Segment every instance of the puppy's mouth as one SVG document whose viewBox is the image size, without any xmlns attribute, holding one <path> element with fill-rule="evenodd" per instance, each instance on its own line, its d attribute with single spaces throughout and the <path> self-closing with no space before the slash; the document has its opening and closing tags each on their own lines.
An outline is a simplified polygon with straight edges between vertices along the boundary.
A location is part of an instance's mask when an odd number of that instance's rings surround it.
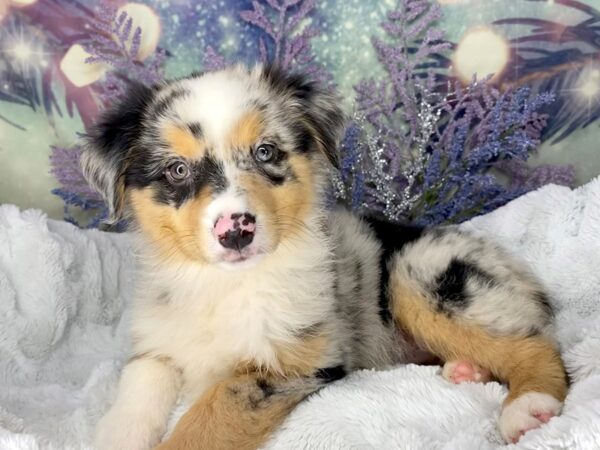
<svg viewBox="0 0 600 450">
<path fill-rule="evenodd" d="M 246 261 L 253 257 L 254 255 L 247 251 L 240 251 L 232 250 L 224 253 L 221 257 L 222 262 L 232 263 L 236 263 Z"/>
<path fill-rule="evenodd" d="M 226 269 L 238 269 L 253 266 L 264 256 L 264 252 L 259 251 L 255 246 L 251 248 L 246 248 L 239 250 L 227 250 L 219 255 L 217 264 Z"/>
</svg>

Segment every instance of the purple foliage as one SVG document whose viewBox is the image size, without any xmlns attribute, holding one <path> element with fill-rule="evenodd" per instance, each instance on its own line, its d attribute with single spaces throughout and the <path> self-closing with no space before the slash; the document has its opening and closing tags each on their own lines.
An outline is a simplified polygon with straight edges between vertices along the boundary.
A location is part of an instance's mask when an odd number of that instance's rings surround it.
<svg viewBox="0 0 600 450">
<path fill-rule="evenodd" d="M 50 158 L 51 168 L 51 173 L 55 176 L 62 188 L 55 189 L 51 192 L 60 197 L 64 203 L 64 216 L 65 220 L 82 227 L 87 228 L 97 228 L 100 224 L 107 216 L 107 212 L 103 200 L 99 194 L 89 186 L 82 173 L 79 163 L 82 150 L 80 146 L 75 146 L 71 148 L 65 148 L 53 146 Z M 78 211 L 91 211 L 86 225 L 82 224 L 75 216 Z"/>
<path fill-rule="evenodd" d="M 50 156 L 51 172 L 61 185 L 93 202 L 102 201 L 101 196 L 93 189 L 89 186 L 83 175 L 79 164 L 82 150 L 80 145 L 69 148 L 65 148 L 56 146 L 51 146 L 52 151 Z"/>
<path fill-rule="evenodd" d="M 388 76 L 382 80 L 364 80 L 356 86 L 357 100 L 355 119 L 358 129 L 349 127 L 342 149 L 342 168 L 336 180 L 337 193 L 355 209 L 382 215 L 393 221 L 406 221 L 425 225 L 458 222 L 489 211 L 546 182 L 572 184 L 573 169 L 547 166 L 526 172 L 524 163 L 539 144 L 539 137 L 547 119 L 536 111 L 554 99 L 549 93 L 532 96 L 528 88 L 500 93 L 485 80 L 475 81 L 463 88 L 458 82 L 442 85 L 442 78 L 431 63 L 450 48 L 434 25 L 440 16 L 440 6 L 427 0 L 401 0 L 398 9 L 390 12 L 387 21 L 382 26 L 388 35 L 386 40 L 373 39 L 374 48 Z M 500 171 L 510 182 L 504 183 L 495 175 Z M 512 176 L 518 167 L 520 176 Z"/>
<path fill-rule="evenodd" d="M 166 57 L 166 53 L 160 48 L 143 64 L 138 58 L 142 31 L 140 27 L 133 28 L 133 19 L 125 12 L 118 13 L 117 8 L 104 4 L 99 8 L 96 16 L 91 24 L 90 39 L 80 42 L 91 56 L 87 58 L 86 63 L 93 63 L 102 62 L 110 65 L 113 69 L 95 86 L 103 103 L 107 104 L 125 93 L 129 81 L 133 80 L 148 85 L 152 85 L 161 81 L 164 76 L 163 68 Z"/>
<path fill-rule="evenodd" d="M 350 185 L 350 190 L 349 195 L 351 208 L 356 209 L 361 208 L 361 200 L 364 195 L 364 187 L 365 175 L 360 171 L 354 174 L 355 164 L 356 161 L 360 161 L 361 155 L 360 141 L 362 134 L 361 126 L 358 123 L 354 122 L 349 124 L 345 135 L 341 145 L 341 153 L 346 156 L 340 162 L 340 168 L 341 180 L 347 180 L 353 177 L 355 182 Z M 345 191 L 346 186 L 342 185 L 338 187 L 341 192 Z"/>
<path fill-rule="evenodd" d="M 205 51 L 203 61 L 204 65 L 204 69 L 208 71 L 215 71 L 223 69 L 228 66 L 227 60 L 215 50 L 212 46 L 208 46 Z"/>
<path fill-rule="evenodd" d="M 80 42 L 91 56 L 87 59 L 86 63 L 104 62 L 114 68 L 103 79 L 92 86 L 102 103 L 106 106 L 125 93 L 129 82 L 134 81 L 149 85 L 155 84 L 163 80 L 163 66 L 166 55 L 160 48 L 144 64 L 137 59 L 142 31 L 140 27 L 133 28 L 133 20 L 124 12 L 117 15 L 117 9 L 103 4 L 99 9 L 96 16 L 90 25 L 90 37 Z M 83 176 L 79 163 L 81 148 L 77 145 L 71 148 L 51 147 L 51 171 L 60 183 L 61 189 L 56 189 L 52 192 L 61 197 L 65 204 L 65 220 L 80 225 L 73 214 L 73 210 L 87 211 L 91 218 L 86 227 L 97 227 L 107 216 L 106 207 L 97 192 L 90 188 Z"/>
<path fill-rule="evenodd" d="M 50 191 L 55 195 L 59 196 L 64 201 L 63 214 L 64 220 L 77 226 L 83 228 L 99 228 L 108 217 L 107 210 L 102 201 L 97 202 L 89 199 L 82 195 L 59 188 Z M 83 225 L 81 217 L 83 211 L 92 211 L 91 217 L 87 218 L 87 223 Z"/>
<path fill-rule="evenodd" d="M 327 83 L 331 80 L 331 76 L 325 69 L 315 62 L 315 57 L 312 51 L 311 40 L 319 34 L 319 30 L 310 26 L 300 27 L 300 23 L 309 17 L 316 5 L 317 0 L 253 0 L 252 5 L 252 10 L 241 11 L 240 15 L 243 20 L 259 28 L 263 33 L 259 40 L 261 62 L 276 64 L 284 70 L 294 70 L 301 71 L 317 81 Z"/>
<path fill-rule="evenodd" d="M 533 167 L 520 160 L 513 159 L 499 162 L 495 167 L 499 172 L 506 175 L 510 180 L 510 188 L 524 187 L 528 190 L 534 189 L 547 184 L 555 184 L 571 186 L 575 177 L 575 171 L 574 167 L 570 165 L 564 166 L 558 166 L 546 164 Z"/>
</svg>

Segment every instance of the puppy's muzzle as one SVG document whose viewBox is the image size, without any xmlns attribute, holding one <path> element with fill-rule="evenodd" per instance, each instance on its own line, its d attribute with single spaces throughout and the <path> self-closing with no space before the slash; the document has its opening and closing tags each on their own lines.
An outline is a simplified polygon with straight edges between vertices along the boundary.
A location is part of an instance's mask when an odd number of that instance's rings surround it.
<svg viewBox="0 0 600 450">
<path fill-rule="evenodd" d="M 214 225 L 213 234 L 224 248 L 240 251 L 247 246 L 253 241 L 256 229 L 256 218 L 251 213 L 236 213 L 229 215 L 219 217 Z"/>
</svg>

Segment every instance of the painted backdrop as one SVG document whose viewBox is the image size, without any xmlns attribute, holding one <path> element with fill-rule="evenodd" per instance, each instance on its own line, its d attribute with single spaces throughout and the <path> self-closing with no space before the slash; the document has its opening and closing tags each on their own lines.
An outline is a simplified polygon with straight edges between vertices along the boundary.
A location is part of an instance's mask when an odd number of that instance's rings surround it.
<svg viewBox="0 0 600 450">
<path fill-rule="evenodd" d="M 385 69 L 373 44 L 373 37 L 383 39 L 391 30 L 381 26 L 397 2 L 390 0 L 203 0 L 148 0 L 139 2 L 71 0 L 0 0 L 0 202 L 41 208 L 57 219 L 63 216 L 64 199 L 50 192 L 61 186 L 50 170 L 52 148 L 69 149 L 87 124 L 91 123 L 101 107 L 110 102 L 112 89 L 117 93 L 120 81 L 109 62 L 93 55 L 85 45 L 117 46 L 117 51 L 133 54 L 136 64 L 121 67 L 149 83 L 163 71 L 170 78 L 229 61 L 254 61 L 279 50 L 268 39 L 270 34 L 286 33 L 286 25 L 303 39 L 284 41 L 298 49 L 298 58 L 307 57 L 306 65 L 317 69 L 315 75 L 335 85 L 343 94 L 349 114 L 355 109 L 356 87 L 362 79 L 384 77 Z M 445 57 L 436 59 L 440 71 L 468 86 L 476 73 L 479 79 L 492 73 L 490 81 L 496 88 L 531 86 L 533 92 L 553 91 L 555 98 L 545 115 L 542 142 L 527 163 L 533 166 L 548 164 L 561 166 L 568 183 L 582 184 L 600 172 L 600 0 L 438 0 L 443 13 L 438 26 L 451 45 Z M 109 43 L 90 36 L 90 30 L 99 28 L 116 37 Z M 284 5 L 292 12 L 292 23 L 276 22 Z M 124 11 L 128 19 L 119 24 L 110 23 Z M 70 156 L 53 152 L 60 162 Z M 104 83 L 101 91 L 94 86 Z"/>
</svg>

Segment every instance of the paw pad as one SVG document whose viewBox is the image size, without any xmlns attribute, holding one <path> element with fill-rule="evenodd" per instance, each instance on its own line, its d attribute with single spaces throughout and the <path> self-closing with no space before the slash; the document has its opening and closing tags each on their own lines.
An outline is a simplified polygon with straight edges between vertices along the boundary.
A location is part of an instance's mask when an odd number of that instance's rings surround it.
<svg viewBox="0 0 600 450">
<path fill-rule="evenodd" d="M 459 360 L 455 361 L 450 361 L 445 363 L 442 372 L 442 376 L 452 383 L 457 384 L 465 382 L 485 382 L 490 381 L 492 377 L 490 371 L 476 364 L 466 360 Z"/>
</svg>

